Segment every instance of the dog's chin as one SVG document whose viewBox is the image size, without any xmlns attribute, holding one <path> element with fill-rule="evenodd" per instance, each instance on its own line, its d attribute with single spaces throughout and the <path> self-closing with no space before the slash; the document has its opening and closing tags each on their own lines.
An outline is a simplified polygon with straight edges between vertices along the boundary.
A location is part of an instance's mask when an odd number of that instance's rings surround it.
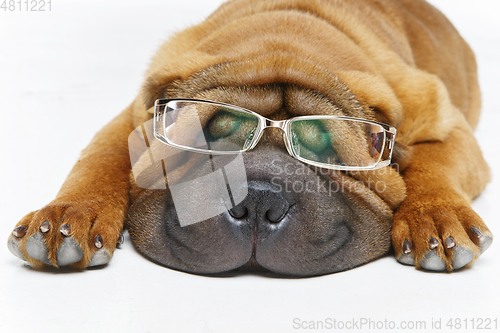
<svg viewBox="0 0 500 333">
<path fill-rule="evenodd" d="M 268 149 L 248 153 L 243 157 L 246 173 L 246 196 L 231 208 L 215 216 L 197 223 L 181 226 L 170 190 L 145 190 L 133 204 L 129 212 L 127 227 L 137 250 L 154 262 L 178 270 L 199 274 L 212 274 L 247 271 L 270 272 L 288 276 L 311 276 L 331 273 L 350 269 L 380 257 L 390 249 L 391 236 L 392 211 L 379 197 L 355 180 L 342 173 L 320 172 L 307 166 L 278 150 Z M 176 198 L 192 204 L 191 211 L 204 210 L 205 201 Z"/>
</svg>

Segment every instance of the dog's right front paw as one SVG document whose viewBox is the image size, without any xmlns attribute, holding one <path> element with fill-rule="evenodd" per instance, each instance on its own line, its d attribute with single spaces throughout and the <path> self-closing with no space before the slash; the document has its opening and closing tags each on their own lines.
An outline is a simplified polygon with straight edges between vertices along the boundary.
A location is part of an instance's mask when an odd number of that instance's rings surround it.
<svg viewBox="0 0 500 333">
<path fill-rule="evenodd" d="M 110 261 L 117 243 L 123 242 L 120 224 L 99 212 L 95 204 L 73 203 L 51 204 L 39 210 L 26 215 L 17 225 L 8 239 L 8 248 L 16 256 L 35 268 L 41 268 L 47 265 L 57 267 L 70 266 L 75 269 L 104 265 Z"/>
</svg>

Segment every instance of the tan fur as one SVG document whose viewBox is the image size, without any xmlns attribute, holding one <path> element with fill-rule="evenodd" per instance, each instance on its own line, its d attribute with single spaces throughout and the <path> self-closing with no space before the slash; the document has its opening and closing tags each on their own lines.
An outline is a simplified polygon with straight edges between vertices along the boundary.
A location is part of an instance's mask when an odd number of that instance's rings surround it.
<svg viewBox="0 0 500 333">
<path fill-rule="evenodd" d="M 466 231 L 471 225 L 489 233 L 485 225 L 470 208 L 470 201 L 480 193 L 489 179 L 489 171 L 473 136 L 473 130 L 477 124 L 480 110 L 480 99 L 474 55 L 447 19 L 433 7 L 421 0 L 348 0 L 344 1 L 296 0 L 234 0 L 226 3 L 205 21 L 174 36 L 158 50 L 148 71 L 142 93 L 131 106 L 97 134 L 69 175 L 55 200 L 43 209 L 28 215 L 17 224 L 30 227 L 20 246 L 37 230 L 43 221 L 50 220 L 57 224 L 70 223 L 85 253 L 84 260 L 72 266 L 84 268 L 95 250 L 91 243 L 96 234 L 103 235 L 105 247 L 112 253 L 129 206 L 129 180 L 130 166 L 127 144 L 128 134 L 150 118 L 152 104 L 156 98 L 201 96 L 205 89 L 215 87 L 245 87 L 281 83 L 307 88 L 320 94 L 339 106 L 348 105 L 365 118 L 383 121 L 398 128 L 398 144 L 414 147 L 413 157 L 402 174 L 388 167 L 383 171 L 350 175 L 366 184 L 372 181 L 384 181 L 388 190 L 377 193 L 395 213 L 393 240 L 396 256 L 400 255 L 404 240 L 411 240 L 417 260 L 427 251 L 429 236 L 442 240 L 451 235 L 461 244 L 478 252 L 477 246 L 469 238 Z M 63 238 L 57 233 L 52 233 L 45 241 L 49 245 L 51 262 L 56 266 L 55 251 Z M 441 245 L 438 251 L 450 267 L 450 257 Z M 130 197 L 135 200 L 142 191 L 133 184 Z M 42 267 L 41 263 L 23 253 L 31 266 Z M 212 97 L 226 98 L 222 90 Z"/>
</svg>

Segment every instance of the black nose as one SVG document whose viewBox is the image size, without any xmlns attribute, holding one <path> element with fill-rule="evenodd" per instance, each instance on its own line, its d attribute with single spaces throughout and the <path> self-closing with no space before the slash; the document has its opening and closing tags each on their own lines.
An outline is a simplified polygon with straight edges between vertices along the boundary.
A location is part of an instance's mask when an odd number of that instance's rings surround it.
<svg viewBox="0 0 500 333">
<path fill-rule="evenodd" d="M 246 219 L 254 221 L 259 224 L 266 223 L 276 224 L 283 220 L 294 203 L 293 198 L 285 192 L 282 191 L 280 187 L 272 184 L 266 181 L 250 181 L 248 184 L 248 194 L 244 200 L 229 211 L 231 216 L 238 220 Z"/>
</svg>

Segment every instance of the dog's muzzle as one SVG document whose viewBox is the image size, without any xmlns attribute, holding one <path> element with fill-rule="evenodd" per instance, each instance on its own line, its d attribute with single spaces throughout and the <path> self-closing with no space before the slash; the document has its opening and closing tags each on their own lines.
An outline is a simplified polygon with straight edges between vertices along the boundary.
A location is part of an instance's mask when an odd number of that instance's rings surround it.
<svg viewBox="0 0 500 333">
<path fill-rule="evenodd" d="M 303 164 L 282 151 L 272 148 L 261 148 L 243 155 L 246 172 L 246 189 L 235 186 L 227 186 L 231 201 L 223 212 L 199 222 L 183 224 L 174 202 L 190 200 L 192 214 L 217 205 L 206 201 L 199 191 L 187 193 L 185 200 L 175 197 L 174 189 L 148 190 L 131 206 L 127 226 L 136 247 L 143 255 L 162 265 L 184 271 L 201 274 L 211 274 L 231 271 L 237 269 L 261 269 L 284 275 L 299 276 L 319 275 L 349 269 L 381 256 L 389 250 L 392 215 L 389 208 L 382 212 L 356 194 L 354 189 L 345 187 L 347 176 L 340 172 L 335 176 Z M 190 173 L 191 177 L 197 173 L 206 174 L 218 162 L 213 160 L 206 167 Z M 372 200 L 385 207 L 379 198 L 374 193 Z"/>
</svg>

